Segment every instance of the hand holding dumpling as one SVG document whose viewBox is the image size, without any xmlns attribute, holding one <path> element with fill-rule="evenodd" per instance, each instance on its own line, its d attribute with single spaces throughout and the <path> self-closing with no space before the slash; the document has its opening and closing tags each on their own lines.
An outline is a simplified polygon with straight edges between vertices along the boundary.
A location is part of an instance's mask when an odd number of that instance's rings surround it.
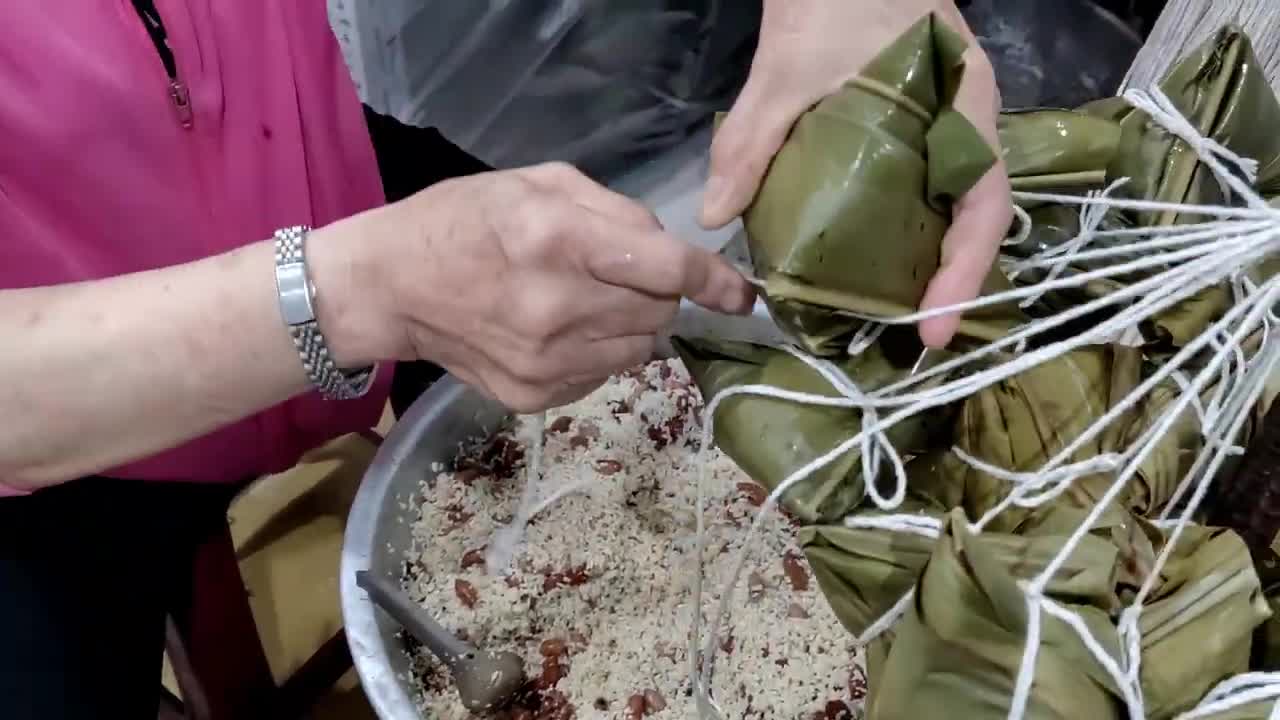
<svg viewBox="0 0 1280 720">
<path fill-rule="evenodd" d="M 801 115 L 857 75 L 872 58 L 928 13 L 935 13 L 970 41 L 964 78 L 955 105 L 996 149 L 996 122 L 1000 101 L 992 67 L 952 0 L 765 0 L 760 43 L 748 82 L 717 135 L 712 150 L 712 168 L 701 220 L 712 228 L 724 225 L 749 206 L 771 161 Z M 999 163 L 953 206 L 953 221 L 942 247 L 941 266 L 929 286 L 921 307 L 929 309 L 967 301 L 977 296 L 1011 222 L 1012 212 L 1008 181 L 1003 164 Z M 921 336 L 929 345 L 946 345 L 958 327 L 959 316 L 946 316 L 921 323 Z"/>
</svg>

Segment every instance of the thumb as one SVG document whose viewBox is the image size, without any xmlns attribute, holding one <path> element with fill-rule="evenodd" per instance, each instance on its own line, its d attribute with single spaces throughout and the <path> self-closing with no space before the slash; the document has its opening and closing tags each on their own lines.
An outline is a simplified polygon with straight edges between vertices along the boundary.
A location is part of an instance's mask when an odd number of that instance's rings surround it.
<svg viewBox="0 0 1280 720">
<path fill-rule="evenodd" d="M 953 208 L 953 221 L 943 240 L 940 267 L 930 282 L 921 304 L 921 310 L 939 309 L 967 302 L 979 296 L 983 285 L 997 257 L 1001 242 L 1007 233 L 1012 221 L 1012 206 L 1008 181 L 1003 165 L 998 163 Z M 918 331 L 922 340 L 929 347 L 944 348 L 960 327 L 961 316 L 958 312 L 922 320 Z"/>
<path fill-rule="evenodd" d="M 784 143 L 795 121 L 807 109 L 808 103 L 775 80 L 776 74 L 768 70 L 754 69 L 714 138 L 711 148 L 710 176 L 706 187 L 700 221 L 707 230 L 723 227 L 744 211 L 754 198 L 773 158 Z"/>
</svg>

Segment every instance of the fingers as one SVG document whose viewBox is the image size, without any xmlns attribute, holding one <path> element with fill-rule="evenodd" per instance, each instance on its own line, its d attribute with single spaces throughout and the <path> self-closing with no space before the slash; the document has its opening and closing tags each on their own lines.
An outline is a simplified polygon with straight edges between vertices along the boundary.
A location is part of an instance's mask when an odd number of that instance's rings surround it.
<svg viewBox="0 0 1280 720">
<path fill-rule="evenodd" d="M 741 214 L 754 198 L 773 158 L 784 143 L 795 121 L 816 99 L 795 93 L 790 84 L 778 82 L 779 75 L 769 67 L 769 62 L 758 59 L 742 91 L 714 137 L 711 149 L 710 174 L 705 192 L 700 220 L 704 227 L 711 229 L 722 227 Z"/>
<path fill-rule="evenodd" d="M 872 56 L 927 12 L 937 11 L 971 43 L 964 86 L 956 106 L 975 123 L 994 148 L 998 145 L 994 125 L 1000 102 L 991 66 L 954 2 L 947 0 L 898 0 L 892 3 L 779 2 L 766 4 L 759 47 L 748 80 L 712 143 L 710 172 L 700 220 L 706 228 L 720 228 L 742 213 L 754 198 L 770 164 L 800 116 L 859 72 Z"/>
<path fill-rule="evenodd" d="M 552 163 L 531 168 L 526 172 L 533 182 L 564 194 L 584 213 L 546 205 L 545 213 L 558 213 L 560 229 L 576 239 L 573 251 L 580 254 L 583 269 L 601 282 L 660 298 L 673 299 L 687 297 L 707 307 L 729 313 L 744 313 L 752 307 L 755 293 L 745 279 L 723 259 L 664 233 L 655 216 L 641 204 L 601 186 L 566 164 Z"/>
<path fill-rule="evenodd" d="M 661 231 L 645 231 L 613 225 L 604 217 L 591 216 L 583 218 L 576 228 L 574 251 L 581 260 L 585 271 L 598 281 L 659 298 L 674 299 L 686 297 L 705 307 L 722 312 L 740 314 L 750 310 L 754 301 L 754 290 L 741 274 L 722 258 Z"/>
<path fill-rule="evenodd" d="M 1001 241 L 1007 233 L 1012 219 L 1012 204 L 1009 184 L 1002 163 L 987 173 L 953 208 L 953 221 L 943 241 L 941 264 L 929 285 L 921 306 L 922 310 L 936 309 L 969 301 L 977 297 L 998 253 Z M 950 342 L 959 326 L 961 314 L 951 314 L 921 321 L 919 330 L 922 341 L 930 347 L 941 348 Z"/>
</svg>

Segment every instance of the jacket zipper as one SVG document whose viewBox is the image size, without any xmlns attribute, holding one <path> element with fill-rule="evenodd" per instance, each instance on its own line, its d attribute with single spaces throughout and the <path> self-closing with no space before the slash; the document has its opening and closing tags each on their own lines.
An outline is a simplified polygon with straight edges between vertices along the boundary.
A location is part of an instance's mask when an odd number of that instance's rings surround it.
<svg viewBox="0 0 1280 720">
<path fill-rule="evenodd" d="M 189 129 L 193 126 L 194 116 L 188 88 L 179 75 L 174 54 L 169 44 L 165 27 L 153 0 L 132 0 L 133 5 L 155 47 L 169 79 L 168 93 L 173 103 L 178 120 L 183 128 Z"/>
</svg>

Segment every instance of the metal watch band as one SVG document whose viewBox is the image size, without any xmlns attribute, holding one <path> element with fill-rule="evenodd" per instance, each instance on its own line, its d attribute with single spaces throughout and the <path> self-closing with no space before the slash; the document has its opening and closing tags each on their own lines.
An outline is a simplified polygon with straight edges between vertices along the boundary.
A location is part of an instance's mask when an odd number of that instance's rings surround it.
<svg viewBox="0 0 1280 720">
<path fill-rule="evenodd" d="M 376 365 L 352 371 L 339 368 L 330 353 L 324 336 L 317 323 L 313 304 L 315 293 L 307 272 L 305 253 L 305 242 L 310 229 L 304 225 L 279 229 L 274 235 L 275 249 L 275 271 L 281 313 L 311 384 L 327 399 L 338 400 L 356 399 L 366 394 L 372 385 L 376 371 Z"/>
</svg>

